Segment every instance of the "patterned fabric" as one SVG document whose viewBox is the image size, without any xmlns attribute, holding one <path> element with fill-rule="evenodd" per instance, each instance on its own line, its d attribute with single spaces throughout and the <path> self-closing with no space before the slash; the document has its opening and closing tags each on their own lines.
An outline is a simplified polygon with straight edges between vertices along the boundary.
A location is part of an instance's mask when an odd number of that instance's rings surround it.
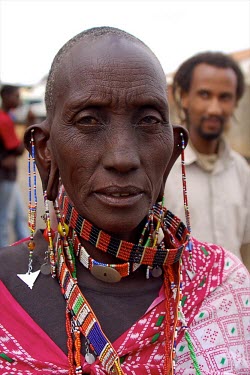
<svg viewBox="0 0 250 375">
<path fill-rule="evenodd" d="M 248 272 L 236 257 L 217 246 L 209 244 L 201 243 L 193 238 L 193 269 L 195 276 L 190 280 L 190 265 L 187 251 L 183 256 L 183 279 L 184 283 L 182 304 L 184 313 L 189 327 L 189 331 L 201 371 L 205 375 L 218 374 L 222 375 L 236 374 L 245 375 L 249 374 L 250 368 L 249 354 L 250 350 L 250 284 Z M 4 375 L 67 374 L 68 370 L 67 357 L 37 325 L 17 303 L 2 284 L 0 290 L 0 300 L 5 302 L 1 308 L 0 325 L 0 354 L 0 373 Z M 163 369 L 165 348 L 164 337 L 165 298 L 163 287 L 156 299 L 145 314 L 132 327 L 112 344 L 121 359 L 123 371 L 127 375 L 149 375 L 164 374 Z M 177 358 L 176 375 L 191 375 L 195 374 L 188 348 L 188 343 L 180 332 L 176 348 Z M 83 369 L 84 374 L 99 375 L 108 375 L 102 369 L 98 361 L 91 365 L 85 363 L 82 357 Z"/>
</svg>

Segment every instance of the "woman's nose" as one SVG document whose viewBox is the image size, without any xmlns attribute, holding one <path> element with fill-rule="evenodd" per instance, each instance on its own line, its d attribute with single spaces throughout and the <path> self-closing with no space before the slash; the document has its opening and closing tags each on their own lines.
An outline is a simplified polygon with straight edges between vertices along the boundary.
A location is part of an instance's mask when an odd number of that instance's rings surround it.
<svg viewBox="0 0 250 375">
<path fill-rule="evenodd" d="M 136 136 L 134 131 L 132 129 L 128 130 L 123 130 L 111 131 L 107 138 L 105 147 L 104 151 L 103 164 L 106 169 L 113 170 L 120 173 L 126 173 L 130 171 L 138 169 L 140 165 L 139 147 L 136 140 Z"/>
</svg>

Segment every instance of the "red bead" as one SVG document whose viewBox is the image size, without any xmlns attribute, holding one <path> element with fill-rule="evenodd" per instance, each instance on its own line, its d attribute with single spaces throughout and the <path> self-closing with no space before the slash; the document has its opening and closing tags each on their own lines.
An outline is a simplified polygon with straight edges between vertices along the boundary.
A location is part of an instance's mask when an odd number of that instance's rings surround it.
<svg viewBox="0 0 250 375">
<path fill-rule="evenodd" d="M 43 231 L 43 236 L 48 243 L 49 241 L 49 235 L 48 228 L 45 228 L 44 233 Z M 51 229 L 51 237 L 53 241 L 55 235 L 55 231 Z"/>
</svg>

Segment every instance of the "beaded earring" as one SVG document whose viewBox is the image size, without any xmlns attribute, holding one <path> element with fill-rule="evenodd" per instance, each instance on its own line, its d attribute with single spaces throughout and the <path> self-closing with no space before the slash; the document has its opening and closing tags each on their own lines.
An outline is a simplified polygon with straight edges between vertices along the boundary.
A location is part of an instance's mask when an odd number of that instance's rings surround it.
<svg viewBox="0 0 250 375">
<path fill-rule="evenodd" d="M 65 223 L 64 216 L 65 215 L 61 215 L 57 199 L 54 202 L 54 209 L 56 216 L 58 225 L 57 229 L 58 233 L 58 239 L 57 239 L 59 247 L 64 249 L 66 258 L 67 265 L 72 275 L 73 279 L 76 279 L 76 268 L 74 250 L 72 240 L 68 240 L 69 228 L 69 226 Z"/>
<path fill-rule="evenodd" d="M 181 159 L 182 177 L 183 197 L 184 205 L 184 209 L 186 221 L 186 225 L 189 233 L 191 233 L 190 216 L 188 204 L 187 190 L 186 177 L 185 158 L 185 147 L 186 147 L 184 138 L 183 133 L 180 133 L 181 139 L 181 150 L 182 148 L 181 155 Z"/>
<path fill-rule="evenodd" d="M 192 260 L 192 252 L 193 246 L 191 238 L 190 239 L 191 231 L 190 214 L 189 210 L 188 201 L 186 177 L 185 158 L 185 151 L 184 153 L 185 147 L 186 147 L 183 133 L 180 133 L 181 139 L 181 149 L 182 147 L 181 155 L 181 159 L 182 177 L 183 197 L 184 205 L 184 209 L 186 221 L 186 225 L 188 230 L 189 236 L 188 244 L 187 245 L 187 249 L 189 252 L 189 259 L 190 269 L 186 271 L 190 279 L 192 280 L 195 275 L 195 273 L 193 269 Z"/>
<path fill-rule="evenodd" d="M 163 241 L 164 235 L 162 227 L 163 226 L 164 210 L 164 195 L 162 201 L 154 205 L 152 209 L 149 210 L 148 219 L 144 227 L 139 241 L 139 245 L 143 245 L 144 240 L 146 232 L 148 232 L 148 237 L 146 241 L 145 246 L 151 247 L 155 247 L 158 245 L 165 249 L 165 245 Z M 146 273 L 146 279 L 150 279 L 150 276 L 156 277 L 160 277 L 162 274 L 162 268 L 158 266 L 153 267 L 151 266 L 147 266 Z"/>
<path fill-rule="evenodd" d="M 34 138 L 33 134 L 35 133 L 33 128 L 31 131 L 31 137 L 30 141 L 31 149 L 31 154 L 29 151 L 28 158 L 28 197 L 29 201 L 28 208 L 28 225 L 30 232 L 30 238 L 28 243 L 29 255 L 28 266 L 28 270 L 26 274 L 18 274 L 17 276 L 28 285 L 30 289 L 32 289 L 35 281 L 41 271 L 39 270 L 35 272 L 32 272 L 33 267 L 32 262 L 33 264 L 33 252 L 35 248 L 34 237 L 34 233 L 36 229 L 37 205 L 37 193 L 36 189 L 37 183 L 36 174 L 35 151 Z M 32 180 L 31 173 L 33 177 Z"/>
<path fill-rule="evenodd" d="M 50 217 L 49 206 L 47 196 L 47 191 L 44 191 L 44 204 L 45 212 L 44 217 L 43 215 L 46 224 L 46 228 L 44 231 L 43 236 L 46 240 L 48 243 L 48 248 L 45 253 L 44 263 L 42 264 L 41 269 L 41 273 L 45 275 L 49 275 L 51 273 L 52 277 L 56 277 L 55 266 L 55 258 L 54 254 L 53 245 L 54 232 L 51 227 L 51 222 Z"/>
</svg>

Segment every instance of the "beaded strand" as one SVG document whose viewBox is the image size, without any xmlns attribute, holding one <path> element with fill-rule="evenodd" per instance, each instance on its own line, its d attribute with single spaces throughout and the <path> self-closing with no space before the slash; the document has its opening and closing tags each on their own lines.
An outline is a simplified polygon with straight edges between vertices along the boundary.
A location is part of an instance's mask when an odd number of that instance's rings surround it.
<svg viewBox="0 0 250 375">
<path fill-rule="evenodd" d="M 55 267 L 55 258 L 53 246 L 53 242 L 54 232 L 52 231 L 51 224 L 49 209 L 49 206 L 47 196 L 47 192 L 45 189 L 44 194 L 44 201 L 45 213 L 44 217 L 46 224 L 46 228 L 43 234 L 44 238 L 47 240 L 48 244 L 48 249 L 46 253 L 45 254 L 45 266 L 48 262 L 48 258 L 49 258 L 50 264 L 50 271 L 53 278 L 55 278 L 56 274 Z"/>
<path fill-rule="evenodd" d="M 34 136 L 33 138 L 34 128 L 31 131 L 31 138 L 30 142 L 31 146 L 31 154 L 29 151 L 28 158 L 28 201 L 29 199 L 28 208 L 28 225 L 30 232 L 30 239 L 28 243 L 29 254 L 28 271 L 29 275 L 32 271 L 33 251 L 35 247 L 34 238 L 34 234 L 36 227 L 37 205 L 37 192 L 36 188 L 37 184 L 36 177 L 36 170 L 35 155 Z M 31 171 L 31 159 L 32 161 L 32 168 L 33 182 L 32 184 Z M 32 189 L 33 191 L 33 198 L 32 195 Z M 33 184 L 33 189 L 31 188 Z"/>
<path fill-rule="evenodd" d="M 186 227 L 179 222 L 176 229 L 178 236 L 183 242 L 179 247 L 168 249 L 162 248 L 159 244 L 157 247 L 147 246 L 147 242 L 145 246 L 121 240 L 112 237 L 103 231 L 94 226 L 80 215 L 79 215 L 75 209 L 70 203 L 65 192 L 60 197 L 62 209 L 64 213 L 66 223 L 75 230 L 79 236 L 93 245 L 98 249 L 122 260 L 153 266 L 161 266 L 165 264 L 173 264 L 179 260 L 183 252 L 188 241 L 188 233 Z M 171 226 L 171 219 L 170 216 L 168 225 Z M 173 214 L 173 224 L 176 219 Z"/>
<path fill-rule="evenodd" d="M 181 154 L 181 158 L 182 178 L 183 198 L 185 215 L 187 228 L 189 233 L 190 236 L 191 234 L 191 228 L 190 215 L 188 203 L 187 186 L 186 178 L 185 157 L 185 153 L 184 151 L 186 146 L 185 143 L 183 133 L 180 133 L 181 139 L 181 147 L 182 149 Z M 189 239 L 188 243 L 187 248 L 189 252 L 189 260 L 191 272 L 193 272 L 192 257 L 192 247 L 193 249 L 192 241 Z"/>
<path fill-rule="evenodd" d="M 134 255 L 133 262 L 138 261 L 138 254 L 131 252 L 131 244 L 113 238 L 80 217 L 64 196 L 62 216 L 56 203 L 55 208 L 58 212 L 58 236 L 55 250 L 57 261 L 57 276 L 67 303 L 66 324 L 68 339 L 68 357 L 70 369 L 70 375 L 82 374 L 80 358 L 81 347 L 80 342 L 80 334 L 83 334 L 86 340 L 108 374 L 124 375 L 120 363 L 118 356 L 103 331 L 93 311 L 80 290 L 76 279 L 72 273 L 75 269 L 74 258 L 74 253 L 79 254 L 81 250 L 81 245 L 78 236 L 84 233 L 87 241 L 106 253 L 109 246 L 113 252 L 118 248 L 115 241 L 119 241 L 118 255 L 111 253 L 116 256 L 120 255 L 121 247 L 124 247 L 122 256 L 128 261 Z M 171 243 L 176 244 L 177 239 L 185 242 L 177 249 L 162 249 L 162 244 L 156 247 L 151 247 L 152 252 L 156 250 L 153 258 L 146 258 L 150 265 L 159 264 L 163 265 L 166 303 L 165 343 L 166 347 L 164 367 L 164 375 L 175 374 L 176 362 L 176 352 L 177 336 L 180 329 L 184 329 L 189 351 L 196 370 L 196 375 L 201 375 L 197 360 L 182 310 L 182 262 L 180 258 L 183 250 L 189 249 L 189 235 L 184 225 L 169 212 L 165 212 L 163 206 L 156 204 L 149 214 L 149 218 L 143 230 L 140 247 L 145 251 L 150 248 L 153 244 L 158 245 L 161 225 L 165 226 L 163 230 L 169 233 Z M 154 261 L 160 251 L 175 251 L 175 255 L 171 258 L 167 257 L 167 264 L 158 259 Z M 171 298 L 172 293 L 175 307 L 174 312 L 174 329 L 170 326 L 171 316 L 170 312 Z M 147 234 L 146 246 L 142 244 Z M 64 220 L 64 216 L 70 227 L 70 231 Z M 144 257 L 142 264 L 147 264 Z M 174 269 L 178 270 L 176 277 Z"/>
<path fill-rule="evenodd" d="M 57 275 L 61 288 L 62 294 L 64 295 L 67 305 L 67 315 L 66 327 L 68 338 L 69 362 L 70 366 L 73 370 L 72 374 L 79 374 L 80 368 L 80 355 L 75 357 L 73 354 L 74 350 L 80 353 L 80 342 L 78 339 L 72 340 L 71 333 L 77 327 L 86 339 L 91 343 L 94 350 L 97 354 L 101 363 L 109 374 L 112 368 L 116 369 L 116 373 L 123 375 L 120 365 L 118 356 L 114 348 L 105 335 L 92 309 L 83 295 L 80 290 L 76 280 L 74 280 L 68 267 L 66 261 L 64 254 L 63 241 L 57 240 L 56 244 L 57 264 Z M 60 237 L 60 232 L 57 236 Z M 71 324 L 68 323 L 70 319 Z"/>
<path fill-rule="evenodd" d="M 112 264 L 108 264 L 94 260 L 87 252 L 85 248 L 81 244 L 79 239 L 75 232 L 73 231 L 72 237 L 70 241 L 68 242 L 73 243 L 73 246 L 75 254 L 79 257 L 80 262 L 84 265 L 84 267 L 90 270 L 91 271 L 92 267 L 98 265 L 105 266 L 111 268 L 112 268 L 118 272 L 122 278 L 127 276 L 132 272 L 136 271 L 140 266 L 140 264 L 127 262 L 125 263 Z"/>
</svg>

